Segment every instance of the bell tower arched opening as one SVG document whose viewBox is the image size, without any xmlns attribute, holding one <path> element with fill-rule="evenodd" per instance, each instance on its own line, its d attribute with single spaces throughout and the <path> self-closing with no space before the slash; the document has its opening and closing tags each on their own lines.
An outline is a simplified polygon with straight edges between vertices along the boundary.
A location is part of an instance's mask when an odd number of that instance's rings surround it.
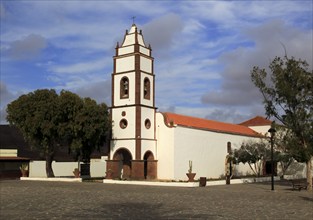
<svg viewBox="0 0 313 220">
<path fill-rule="evenodd" d="M 116 176 L 121 179 L 130 179 L 131 175 L 131 164 L 132 156 L 131 154 L 127 149 L 123 148 L 116 151 L 113 157 L 113 160 L 117 161 L 117 172 Z"/>
</svg>

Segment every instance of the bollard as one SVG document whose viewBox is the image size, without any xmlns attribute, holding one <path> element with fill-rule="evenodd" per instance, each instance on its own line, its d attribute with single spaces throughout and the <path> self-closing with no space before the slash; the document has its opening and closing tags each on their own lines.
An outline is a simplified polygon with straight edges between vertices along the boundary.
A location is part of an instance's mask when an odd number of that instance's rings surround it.
<svg viewBox="0 0 313 220">
<path fill-rule="evenodd" d="M 199 186 L 201 187 L 205 187 L 206 185 L 207 180 L 206 177 L 200 177 Z"/>
</svg>

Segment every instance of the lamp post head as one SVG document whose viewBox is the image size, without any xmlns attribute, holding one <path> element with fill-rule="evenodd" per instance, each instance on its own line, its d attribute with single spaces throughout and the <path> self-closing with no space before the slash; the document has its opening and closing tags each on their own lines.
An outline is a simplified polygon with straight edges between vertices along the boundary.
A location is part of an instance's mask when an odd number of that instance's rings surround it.
<svg viewBox="0 0 313 220">
<path fill-rule="evenodd" d="M 272 135 L 270 136 L 274 136 L 276 132 L 275 127 L 275 121 L 273 121 L 271 125 L 271 128 L 267 131 Z"/>
</svg>

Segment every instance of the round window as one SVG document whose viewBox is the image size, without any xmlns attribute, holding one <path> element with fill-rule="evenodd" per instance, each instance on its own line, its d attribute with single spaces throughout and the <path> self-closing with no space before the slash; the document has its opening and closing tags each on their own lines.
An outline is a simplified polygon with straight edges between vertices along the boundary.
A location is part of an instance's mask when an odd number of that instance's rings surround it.
<svg viewBox="0 0 313 220">
<path fill-rule="evenodd" d="M 126 119 L 122 119 L 120 122 L 120 126 L 123 130 L 124 129 L 127 127 L 128 123 Z"/>
<path fill-rule="evenodd" d="M 145 126 L 148 130 L 151 126 L 151 123 L 149 119 L 146 119 L 145 122 Z"/>
<path fill-rule="evenodd" d="M 122 111 L 121 115 L 124 116 L 126 116 L 126 112 L 124 111 Z"/>
</svg>

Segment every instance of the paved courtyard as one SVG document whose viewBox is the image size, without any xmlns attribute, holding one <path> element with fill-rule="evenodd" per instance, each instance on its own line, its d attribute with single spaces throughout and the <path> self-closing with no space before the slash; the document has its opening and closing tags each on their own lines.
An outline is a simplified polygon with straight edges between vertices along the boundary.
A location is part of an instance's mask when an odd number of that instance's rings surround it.
<svg viewBox="0 0 313 220">
<path fill-rule="evenodd" d="M 98 182 L 90 182 L 74 183 L 6 180 L 0 182 L 0 219 L 308 219 L 313 219 L 313 200 L 312 193 L 305 191 L 291 191 L 291 187 L 286 185 L 276 185 L 275 191 L 270 190 L 270 184 L 245 184 L 203 187 L 199 188 L 188 188 L 124 185 L 105 184 Z"/>
</svg>

